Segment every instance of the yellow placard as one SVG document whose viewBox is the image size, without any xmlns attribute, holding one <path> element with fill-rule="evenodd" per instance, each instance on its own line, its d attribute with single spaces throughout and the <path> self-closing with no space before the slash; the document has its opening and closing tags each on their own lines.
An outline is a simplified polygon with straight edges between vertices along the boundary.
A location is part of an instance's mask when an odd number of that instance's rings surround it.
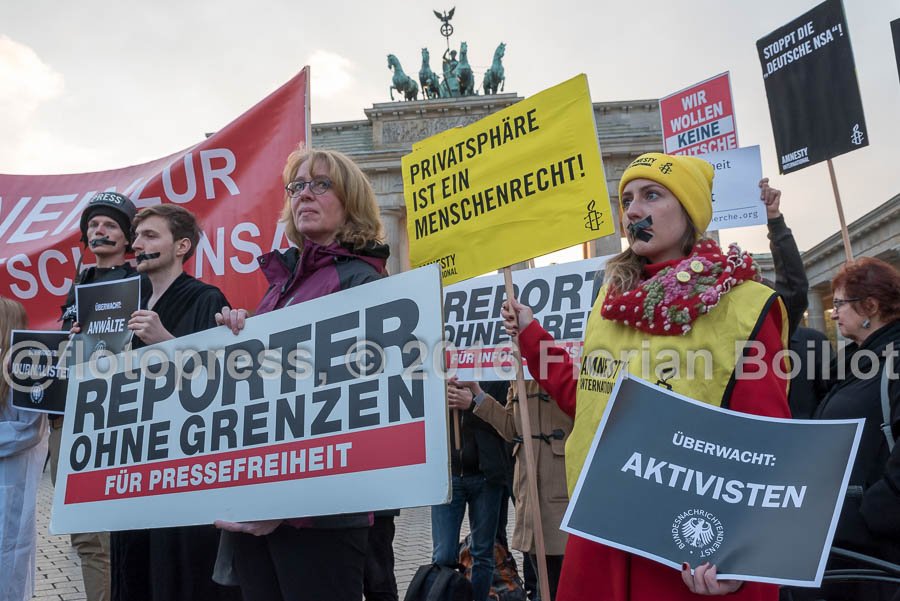
<svg viewBox="0 0 900 601">
<path fill-rule="evenodd" d="M 586 75 L 582 74 L 463 128 L 446 131 L 415 144 L 411 153 L 401 158 L 411 265 L 415 267 L 438 262 L 446 285 L 615 232 Z"/>
</svg>

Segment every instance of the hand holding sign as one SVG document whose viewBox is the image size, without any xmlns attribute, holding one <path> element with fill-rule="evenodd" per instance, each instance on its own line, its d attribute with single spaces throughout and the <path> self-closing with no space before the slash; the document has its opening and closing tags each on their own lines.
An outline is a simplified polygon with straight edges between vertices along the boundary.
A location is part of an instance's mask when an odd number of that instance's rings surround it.
<svg viewBox="0 0 900 601">
<path fill-rule="evenodd" d="M 733 580 L 718 580 L 716 566 L 707 562 L 699 566 L 692 572 L 689 564 L 685 562 L 682 566 L 682 579 L 689 590 L 693 593 L 703 595 L 724 595 L 734 593 L 742 586 L 743 581 Z"/>
<path fill-rule="evenodd" d="M 471 389 L 459 386 L 452 381 L 448 387 L 447 395 L 449 408 L 464 411 L 468 410 L 471 406 L 475 397 Z"/>
<path fill-rule="evenodd" d="M 474 401 L 475 397 L 483 392 L 478 382 L 470 381 L 459 381 L 455 376 L 448 381 L 448 404 L 450 408 L 464 411 L 469 409 Z"/>
<path fill-rule="evenodd" d="M 133 313 L 127 325 L 128 329 L 132 331 L 136 335 L 147 345 L 157 344 L 156 343 L 174 339 L 174 336 L 163 326 L 157 313 L 149 310 L 138 310 Z"/>
<path fill-rule="evenodd" d="M 507 331 L 510 337 L 515 337 L 521 331 L 528 327 L 534 319 L 533 314 L 533 310 L 528 306 L 521 303 L 514 297 L 511 297 L 503 303 L 501 310 L 501 314 L 504 320 L 504 327 Z"/>
<path fill-rule="evenodd" d="M 234 522 L 223 520 L 216 520 L 214 523 L 215 527 L 227 531 L 249 534 L 255 536 L 264 536 L 270 534 L 285 521 L 281 519 L 273 519 L 271 520 L 264 520 L 244 522 Z"/>
<path fill-rule="evenodd" d="M 246 309 L 233 309 L 225 305 L 221 311 L 215 315 L 216 324 L 227 326 L 236 336 L 245 326 L 245 321 L 248 315 Z"/>
</svg>

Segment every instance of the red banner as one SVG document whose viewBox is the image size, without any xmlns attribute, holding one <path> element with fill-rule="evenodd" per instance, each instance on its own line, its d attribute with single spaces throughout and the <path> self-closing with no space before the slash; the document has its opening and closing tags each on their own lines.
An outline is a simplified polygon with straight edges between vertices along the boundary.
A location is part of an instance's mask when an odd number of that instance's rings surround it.
<svg viewBox="0 0 900 601">
<path fill-rule="evenodd" d="M 267 287 L 256 260 L 260 254 L 289 245 L 277 220 L 284 201 L 281 173 L 287 155 L 308 137 L 308 68 L 304 68 L 298 75 L 214 135 L 187 150 L 145 164 L 101 172 L 64 175 L 25 176 L 0 174 L 0 294 L 25 303 L 31 329 L 57 329 L 60 310 L 75 275 L 76 267 L 84 249 L 79 240 L 79 217 L 88 200 L 98 191 L 117 191 L 130 197 L 138 208 L 169 202 L 180 204 L 195 213 L 204 231 L 194 257 L 189 260 L 185 270 L 200 279 L 220 288 L 234 306 L 254 308 Z M 94 262 L 90 253 L 83 258 L 85 268 Z"/>
<path fill-rule="evenodd" d="M 124 468 L 103 469 L 68 475 L 65 503 L 70 504 L 260 484 L 421 464 L 425 462 L 425 422 L 421 420 L 404 424 L 341 434 L 336 436 L 278 444 L 166 461 L 140 464 Z"/>
</svg>

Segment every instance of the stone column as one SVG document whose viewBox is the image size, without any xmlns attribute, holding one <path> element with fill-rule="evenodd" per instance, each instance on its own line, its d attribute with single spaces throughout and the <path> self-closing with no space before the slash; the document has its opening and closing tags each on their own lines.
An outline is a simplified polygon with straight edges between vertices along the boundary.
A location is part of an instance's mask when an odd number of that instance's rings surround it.
<svg viewBox="0 0 900 601">
<path fill-rule="evenodd" d="M 810 288 L 808 295 L 808 302 L 807 321 L 808 327 L 818 330 L 822 332 L 826 332 L 825 323 L 825 312 L 821 295 L 817 290 Z"/>
<path fill-rule="evenodd" d="M 395 206 L 397 207 L 381 207 L 381 217 L 385 232 L 385 240 L 390 247 L 391 253 L 387 263 L 389 274 L 397 274 L 409 270 L 409 247 L 406 226 L 406 207 Z"/>
</svg>

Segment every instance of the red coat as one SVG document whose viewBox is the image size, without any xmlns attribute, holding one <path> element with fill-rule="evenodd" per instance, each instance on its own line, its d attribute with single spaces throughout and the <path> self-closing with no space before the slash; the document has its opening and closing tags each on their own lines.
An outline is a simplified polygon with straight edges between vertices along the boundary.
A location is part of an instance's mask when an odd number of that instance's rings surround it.
<svg viewBox="0 0 900 601">
<path fill-rule="evenodd" d="M 682 581 L 680 572 L 657 562 L 575 536 L 569 535 L 556 601 L 595 600 L 606 601 L 695 601 L 707 597 L 691 593 Z M 768 370 L 766 377 L 759 379 L 737 379 L 730 398 L 730 409 L 741 412 L 789 419 L 786 381 L 775 374 L 775 370 Z M 564 349 L 550 348 L 548 354 L 556 356 L 554 360 L 546 361 L 548 378 L 539 381 L 564 411 L 574 418 L 577 383 L 569 354 Z M 780 311 L 769 311 L 755 339 L 765 346 L 764 361 L 773 365 L 775 353 L 783 349 L 781 316 Z M 519 337 L 522 356 L 533 365 L 541 363 L 540 341 L 552 341 L 551 337 L 536 321 L 521 332 Z M 727 601 L 778 601 L 778 586 L 747 581 L 736 593 L 726 596 Z"/>
</svg>

